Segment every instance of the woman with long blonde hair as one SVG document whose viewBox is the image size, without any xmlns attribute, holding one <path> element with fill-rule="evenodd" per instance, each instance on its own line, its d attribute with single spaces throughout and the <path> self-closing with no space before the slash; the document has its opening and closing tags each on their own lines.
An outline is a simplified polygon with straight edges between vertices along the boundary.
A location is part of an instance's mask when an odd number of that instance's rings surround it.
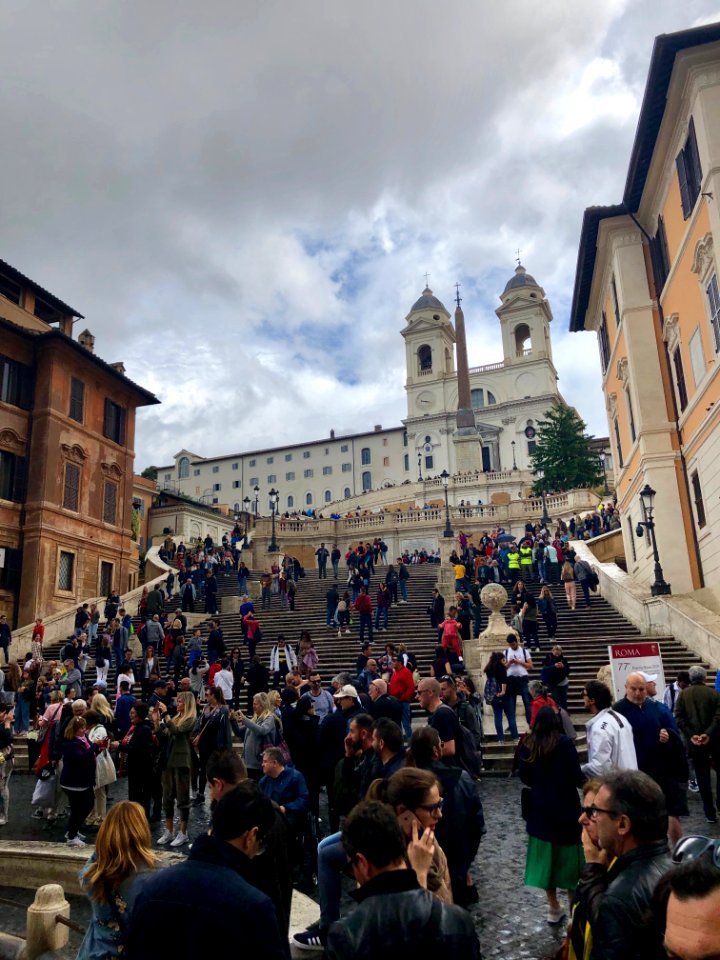
<svg viewBox="0 0 720 960">
<path fill-rule="evenodd" d="M 184 691 L 177 694 L 177 715 L 173 718 L 168 717 L 166 704 L 159 700 L 151 715 L 155 730 L 165 750 L 166 761 L 161 777 L 163 804 L 166 819 L 165 828 L 158 840 L 158 844 L 178 847 L 188 842 L 188 829 L 192 756 L 191 736 L 197 720 L 196 703 L 193 692 Z M 178 809 L 180 825 L 177 835 L 173 835 L 175 804 Z"/>
<path fill-rule="evenodd" d="M 123 955 L 127 936 L 127 925 L 138 892 L 157 864 L 157 858 L 153 851 L 149 826 L 143 807 L 135 802 L 123 800 L 112 806 L 97 835 L 95 851 L 80 874 L 81 886 L 90 899 L 92 910 L 92 918 L 78 953 L 77 960 L 109 960 Z"/>
<path fill-rule="evenodd" d="M 243 730 L 244 740 L 244 756 L 249 778 L 257 783 L 262 776 L 262 759 L 264 748 L 272 745 L 282 734 L 282 724 L 280 720 L 275 714 L 271 703 L 268 694 L 261 692 L 253 696 L 253 717 L 249 718 L 239 709 L 233 716 L 240 724 Z"/>
<path fill-rule="evenodd" d="M 110 731 L 115 731 L 115 719 L 113 711 L 106 697 L 101 693 L 96 693 L 92 698 L 90 704 L 90 709 L 100 715 L 103 721 L 103 725 Z"/>
</svg>

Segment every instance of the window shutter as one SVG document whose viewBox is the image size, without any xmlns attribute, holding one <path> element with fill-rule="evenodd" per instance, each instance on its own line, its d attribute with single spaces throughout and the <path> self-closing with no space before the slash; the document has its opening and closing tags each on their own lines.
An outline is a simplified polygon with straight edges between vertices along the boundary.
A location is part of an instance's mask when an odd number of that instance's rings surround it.
<svg viewBox="0 0 720 960">
<path fill-rule="evenodd" d="M 687 177 L 693 205 L 700 191 L 702 182 L 702 172 L 693 118 L 691 117 L 689 124 L 688 135 L 684 152 Z"/>
<path fill-rule="evenodd" d="M 76 512 L 79 508 L 79 499 L 80 469 L 76 464 L 70 463 L 66 463 L 65 468 L 63 498 L 63 507 Z"/>
<path fill-rule="evenodd" d="M 675 371 L 679 404 L 681 412 L 687 407 L 688 400 L 680 347 L 678 347 L 673 354 L 673 363 Z"/>
<path fill-rule="evenodd" d="M 688 186 L 688 179 L 684 151 L 681 151 L 676 158 L 676 165 L 678 176 L 682 207 L 684 220 L 690 216 L 692 208 Z"/>
<path fill-rule="evenodd" d="M 104 485 L 104 493 L 103 516 L 104 522 L 115 525 L 117 516 L 117 484 L 111 481 L 106 481 Z"/>
<path fill-rule="evenodd" d="M 26 465 L 27 461 L 25 457 L 16 456 L 14 473 L 12 495 L 11 499 L 16 502 L 22 503 L 25 499 L 26 489 Z"/>
</svg>

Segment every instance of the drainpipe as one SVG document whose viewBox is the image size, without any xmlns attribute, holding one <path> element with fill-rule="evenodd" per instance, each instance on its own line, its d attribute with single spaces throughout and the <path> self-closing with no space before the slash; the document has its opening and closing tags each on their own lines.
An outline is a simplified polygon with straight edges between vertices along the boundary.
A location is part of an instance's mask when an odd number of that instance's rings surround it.
<svg viewBox="0 0 720 960">
<path fill-rule="evenodd" d="M 679 450 L 683 482 L 688 503 L 692 503 L 692 499 L 686 459 L 682 447 L 682 431 L 679 424 L 679 414 L 675 392 L 671 361 L 667 342 L 663 339 L 663 353 L 667 374 L 669 378 L 673 420 L 679 441 Z M 692 543 L 697 565 L 700 588 L 705 586 L 704 575 L 701 556 L 694 519 L 691 515 L 691 523 Z M 664 326 L 664 314 L 660 300 L 659 291 L 656 290 L 654 273 L 651 269 L 652 279 L 652 290 L 656 301 L 661 328 Z M 633 213 L 625 207 L 626 211 L 645 238 L 649 246 L 652 239 Z"/>
</svg>

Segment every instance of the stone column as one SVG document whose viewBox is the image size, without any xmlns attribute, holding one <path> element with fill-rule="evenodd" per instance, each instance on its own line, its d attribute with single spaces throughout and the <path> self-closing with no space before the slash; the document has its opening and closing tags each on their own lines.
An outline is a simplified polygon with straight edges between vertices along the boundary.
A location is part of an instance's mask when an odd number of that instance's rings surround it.
<svg viewBox="0 0 720 960">
<path fill-rule="evenodd" d="M 455 466 L 457 471 L 473 473 L 482 469 L 482 452 L 480 436 L 477 431 L 471 400 L 469 369 L 463 312 L 458 299 L 458 303 L 455 313 L 456 348 L 457 358 L 458 407 L 456 417 L 456 430 L 452 437 L 455 450 Z"/>
<path fill-rule="evenodd" d="M 70 907 L 65 898 L 63 888 L 58 884 L 47 884 L 38 888 L 32 905 L 27 910 L 27 945 L 25 956 L 28 960 L 33 960 L 42 954 L 62 948 L 68 944 L 69 927 L 56 922 L 55 918 L 58 914 L 69 920 Z"/>
</svg>

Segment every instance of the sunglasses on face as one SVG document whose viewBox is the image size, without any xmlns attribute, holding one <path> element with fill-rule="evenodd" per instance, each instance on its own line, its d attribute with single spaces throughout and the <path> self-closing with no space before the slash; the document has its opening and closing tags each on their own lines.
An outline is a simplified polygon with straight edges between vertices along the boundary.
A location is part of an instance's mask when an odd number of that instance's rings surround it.
<svg viewBox="0 0 720 960">
<path fill-rule="evenodd" d="M 720 867 L 720 839 L 712 839 L 698 835 L 689 835 L 680 839 L 674 849 L 672 855 L 673 863 L 678 864 L 698 859 L 705 856 L 710 857 L 715 867 Z"/>
<path fill-rule="evenodd" d="M 416 809 L 420 810 L 424 810 L 430 814 L 440 813 L 442 811 L 443 803 L 443 799 L 441 799 L 437 802 L 432 804 L 423 804 L 419 805 Z"/>
<path fill-rule="evenodd" d="M 584 806 L 581 808 L 582 812 L 588 819 L 592 820 L 596 819 L 598 813 L 603 813 L 611 817 L 615 817 L 618 816 L 617 812 L 608 809 L 600 808 L 594 805 L 589 806 Z"/>
</svg>

